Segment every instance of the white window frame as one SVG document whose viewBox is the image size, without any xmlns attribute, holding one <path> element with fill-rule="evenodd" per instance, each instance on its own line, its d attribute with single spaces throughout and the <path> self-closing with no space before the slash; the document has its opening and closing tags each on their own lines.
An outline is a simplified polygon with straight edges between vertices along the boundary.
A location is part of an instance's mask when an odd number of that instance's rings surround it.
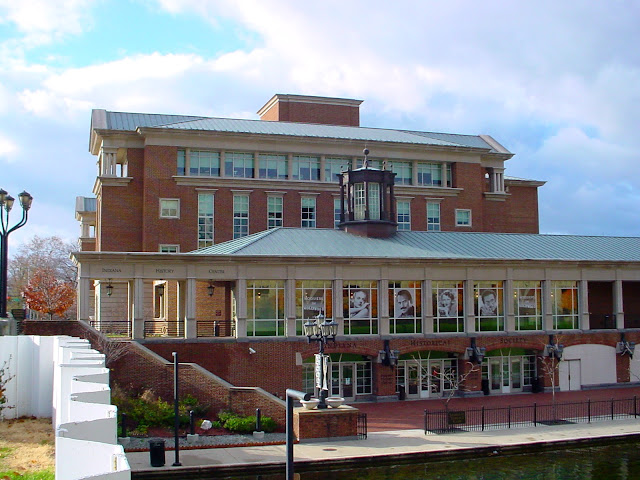
<svg viewBox="0 0 640 480">
<path fill-rule="evenodd" d="M 267 229 L 271 229 L 283 226 L 284 205 L 284 201 L 282 196 L 278 195 L 269 195 L 267 198 Z M 280 208 L 273 209 L 274 206 Z M 276 201 L 280 202 L 273 203 L 271 203 Z"/>
<path fill-rule="evenodd" d="M 338 229 L 341 221 L 342 203 L 341 197 L 334 197 L 334 229 Z"/>
<path fill-rule="evenodd" d="M 287 155 L 277 154 L 270 154 L 262 153 L 258 155 L 258 178 L 266 179 L 285 180 L 288 178 L 288 160 Z M 275 175 L 271 174 L 275 172 Z"/>
<path fill-rule="evenodd" d="M 427 227 L 427 231 L 441 231 L 441 207 L 439 202 L 435 202 L 429 201 L 431 202 L 427 202 L 426 211 Z M 438 213 L 437 217 L 437 221 L 430 221 L 430 219 L 435 217 L 430 216 L 429 212 L 430 206 L 437 207 Z"/>
<path fill-rule="evenodd" d="M 470 209 L 456 209 L 455 212 L 456 226 L 461 227 L 472 227 L 472 210 Z M 464 213 L 468 213 L 468 221 L 467 223 L 461 222 L 459 215 Z"/>
<path fill-rule="evenodd" d="M 233 239 L 241 238 L 249 235 L 249 221 L 250 199 L 248 194 L 233 194 Z M 246 200 L 246 212 L 237 209 L 236 200 L 244 197 Z M 242 221 L 246 219 L 246 224 Z"/>
<path fill-rule="evenodd" d="M 315 196 L 301 196 L 301 228 L 317 228 L 317 200 Z M 312 201 L 314 205 L 305 205 L 305 201 L 308 202 Z"/>
<path fill-rule="evenodd" d="M 215 230 L 215 197 L 213 193 L 199 192 L 198 197 L 198 248 L 202 248 L 210 246 L 214 244 L 215 236 L 214 238 Z M 205 196 L 210 197 L 211 205 L 211 215 L 203 215 L 200 208 L 202 199 Z M 210 239 L 206 238 L 208 232 L 212 233 Z M 204 228 L 201 230 L 201 220 L 202 218 Z"/>
<path fill-rule="evenodd" d="M 159 252 L 162 253 L 179 253 L 180 251 L 180 245 L 178 244 L 160 244 L 159 247 Z"/>
<path fill-rule="evenodd" d="M 398 231 L 411 231 L 411 199 L 397 199 L 396 206 L 397 219 Z M 401 212 L 401 208 L 400 205 L 406 205 L 406 212 Z"/>
<path fill-rule="evenodd" d="M 231 178 L 254 178 L 255 172 L 255 163 L 254 154 L 249 152 L 237 152 L 225 152 L 225 176 Z M 236 173 L 240 173 L 237 176 Z"/>
<path fill-rule="evenodd" d="M 159 217 L 166 219 L 180 219 L 180 198 L 159 198 Z M 165 207 L 163 206 L 163 202 L 175 202 L 175 208 L 171 208 L 167 207 L 166 209 L 167 213 L 165 215 Z M 168 213 L 168 212 L 175 209 L 176 213 L 174 214 L 176 215 Z"/>
</svg>

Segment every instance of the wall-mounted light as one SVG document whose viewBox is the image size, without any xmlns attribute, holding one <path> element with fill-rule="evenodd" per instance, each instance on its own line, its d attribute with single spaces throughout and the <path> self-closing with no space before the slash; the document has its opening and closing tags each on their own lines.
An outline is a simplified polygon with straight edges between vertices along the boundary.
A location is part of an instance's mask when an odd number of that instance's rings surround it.
<svg viewBox="0 0 640 480">
<path fill-rule="evenodd" d="M 111 283 L 111 279 L 109 279 L 109 282 L 106 287 L 106 292 L 108 297 L 111 297 L 113 292 L 113 286 Z"/>
<path fill-rule="evenodd" d="M 465 353 L 465 358 L 478 365 L 482 364 L 486 351 L 486 347 L 477 347 L 476 340 L 473 336 L 470 340 L 470 346 L 466 348 Z"/>
<path fill-rule="evenodd" d="M 164 297 L 163 296 L 165 292 L 165 287 L 163 283 L 157 285 L 157 292 L 160 297 Z"/>
<path fill-rule="evenodd" d="M 560 344 L 554 343 L 553 335 L 549 335 L 549 344 L 545 346 L 543 354 L 546 357 L 550 357 L 555 358 L 561 361 L 563 353 L 564 345 Z"/>
<path fill-rule="evenodd" d="M 251 355 L 257 353 L 256 350 L 250 347 L 249 348 L 249 354 Z"/>
<path fill-rule="evenodd" d="M 213 296 L 215 289 L 215 287 L 212 280 L 210 280 L 207 289 L 208 294 L 210 297 Z"/>
<path fill-rule="evenodd" d="M 622 356 L 628 354 L 630 358 L 632 358 L 635 350 L 635 342 L 630 342 L 626 341 L 624 332 L 622 332 L 620 341 L 616 344 L 616 352 Z"/>
<path fill-rule="evenodd" d="M 384 340 L 383 349 L 379 351 L 379 356 L 382 364 L 386 366 L 390 366 L 392 367 L 396 365 L 399 357 L 399 351 L 390 349 L 390 340 Z"/>
</svg>

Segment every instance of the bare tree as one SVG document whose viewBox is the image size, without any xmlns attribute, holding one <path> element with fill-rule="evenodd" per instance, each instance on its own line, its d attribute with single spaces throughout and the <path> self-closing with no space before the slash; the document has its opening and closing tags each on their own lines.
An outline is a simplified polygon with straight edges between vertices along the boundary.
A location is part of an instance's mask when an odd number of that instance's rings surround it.
<svg viewBox="0 0 640 480">
<path fill-rule="evenodd" d="M 556 380 L 559 376 L 558 374 L 564 346 L 560 343 L 561 339 L 561 335 L 556 335 L 554 341 L 554 335 L 549 335 L 549 344 L 544 344 L 543 351 L 543 355 L 538 358 L 542 359 L 540 363 L 542 371 L 546 377 L 550 378 L 551 382 L 552 403 L 553 415 L 553 420 L 556 421 L 556 400 L 555 396 L 556 392 Z"/>
<path fill-rule="evenodd" d="M 129 342 L 112 340 L 99 333 L 96 339 L 93 340 L 92 345 L 98 351 L 105 355 L 105 366 L 108 368 L 112 367 L 115 362 L 126 355 L 128 352 L 130 347 Z"/>
<path fill-rule="evenodd" d="M 7 405 L 7 399 L 5 393 L 6 385 L 13 379 L 15 375 L 10 375 L 10 369 L 11 355 L 8 360 L 4 361 L 0 367 L 0 420 L 4 419 L 3 410 L 14 408 L 14 406 Z"/>
</svg>

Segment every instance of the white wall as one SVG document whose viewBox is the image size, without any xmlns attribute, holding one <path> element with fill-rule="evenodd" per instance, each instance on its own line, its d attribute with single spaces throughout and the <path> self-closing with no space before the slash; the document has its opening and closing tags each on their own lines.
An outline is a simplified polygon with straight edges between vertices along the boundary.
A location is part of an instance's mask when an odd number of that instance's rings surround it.
<svg viewBox="0 0 640 480">
<path fill-rule="evenodd" d="M 117 444 L 117 428 L 116 407 L 110 404 L 109 371 L 105 366 L 105 356 L 92 349 L 86 340 L 63 336 L 51 337 L 21 336 L 14 337 L 2 336 L 0 340 L 0 366 L 5 361 L 10 361 L 10 375 L 16 375 L 6 386 L 7 405 L 15 407 L 4 411 L 7 418 L 23 416 L 51 417 L 56 434 L 56 478 L 68 480 L 97 479 L 130 480 L 131 472 L 122 446 Z"/>
<path fill-rule="evenodd" d="M 617 382 L 616 367 L 616 355 L 615 348 L 610 346 L 595 344 L 585 344 L 565 347 L 563 353 L 563 361 L 568 360 L 580 360 L 580 385 L 584 386 L 606 384 L 614 384 Z"/>
</svg>

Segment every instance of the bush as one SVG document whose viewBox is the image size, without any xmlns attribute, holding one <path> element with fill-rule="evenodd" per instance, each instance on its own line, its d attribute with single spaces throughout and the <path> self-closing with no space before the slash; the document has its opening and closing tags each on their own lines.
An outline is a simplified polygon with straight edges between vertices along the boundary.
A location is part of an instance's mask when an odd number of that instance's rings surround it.
<svg viewBox="0 0 640 480">
<path fill-rule="evenodd" d="M 250 433 L 254 431 L 256 426 L 256 415 L 246 416 L 241 416 L 231 412 L 219 412 L 218 417 L 220 422 L 224 428 L 230 431 L 238 433 Z M 271 417 L 261 417 L 261 424 L 262 430 L 269 433 L 275 431 L 277 427 L 276 423 Z"/>
</svg>

